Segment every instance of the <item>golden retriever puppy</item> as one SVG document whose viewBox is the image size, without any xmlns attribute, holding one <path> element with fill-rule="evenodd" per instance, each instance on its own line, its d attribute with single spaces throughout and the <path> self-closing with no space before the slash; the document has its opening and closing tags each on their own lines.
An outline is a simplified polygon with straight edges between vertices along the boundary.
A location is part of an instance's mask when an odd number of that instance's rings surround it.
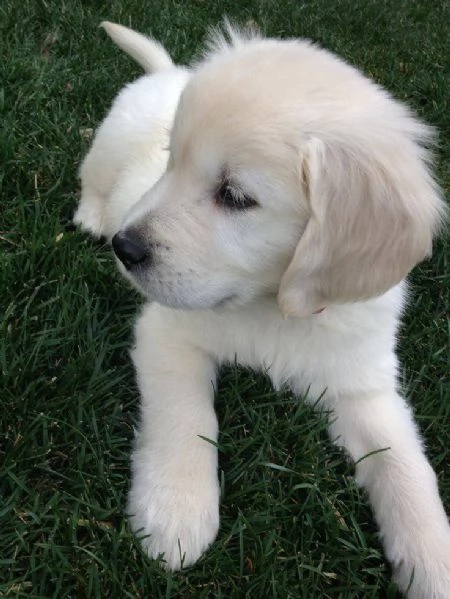
<svg viewBox="0 0 450 599">
<path fill-rule="evenodd" d="M 132 460 L 133 475 L 128 509 L 133 527 L 151 558 L 163 553 L 168 569 L 193 564 L 214 540 L 219 527 L 219 487 L 217 476 L 218 425 L 213 403 L 217 366 L 236 359 L 243 365 L 268 372 L 276 389 L 288 385 L 296 395 L 309 391 L 306 399 L 331 412 L 329 436 L 355 460 L 357 482 L 367 491 L 387 554 L 399 585 L 410 599 L 448 599 L 450 590 L 450 527 L 439 494 L 435 475 L 425 455 L 409 406 L 399 392 L 396 336 L 406 292 L 405 277 L 429 253 L 445 208 L 430 171 L 427 147 L 433 132 L 386 92 L 336 56 L 304 40 L 285 41 L 246 36 L 228 27 L 228 35 L 214 34 L 204 59 L 196 65 L 178 104 L 171 136 L 167 170 L 153 187 L 144 191 L 140 182 L 129 181 L 131 207 L 111 242 L 125 274 L 149 299 L 136 324 L 136 345 L 132 354 L 142 399 L 140 428 Z M 123 152 L 119 134 L 111 152 Z M 129 160 L 130 166 L 142 158 L 134 153 Z"/>
<path fill-rule="evenodd" d="M 170 56 L 159 43 L 120 25 L 104 21 L 101 25 L 114 42 L 129 54 L 143 67 L 147 74 L 124 88 L 116 98 L 109 113 L 97 131 L 91 148 L 80 168 L 82 191 L 81 199 L 73 221 L 97 237 L 103 236 L 110 240 L 119 228 L 126 212 L 158 179 L 165 169 L 168 156 L 169 135 L 179 97 L 189 77 L 188 69 L 174 65 Z"/>
</svg>

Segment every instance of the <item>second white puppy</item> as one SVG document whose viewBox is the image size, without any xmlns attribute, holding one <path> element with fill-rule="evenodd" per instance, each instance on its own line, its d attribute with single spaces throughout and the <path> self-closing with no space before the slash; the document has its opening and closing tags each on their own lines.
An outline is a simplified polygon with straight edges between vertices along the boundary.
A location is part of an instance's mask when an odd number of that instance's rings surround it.
<svg viewBox="0 0 450 599">
<path fill-rule="evenodd" d="M 124 215 L 161 176 L 167 164 L 169 139 L 175 111 L 181 94 L 190 76 L 186 68 L 175 65 L 166 50 L 156 41 L 120 25 L 104 21 L 101 25 L 114 42 L 137 61 L 148 74 L 129 84 L 118 94 L 109 113 L 98 129 L 91 148 L 84 160 L 80 169 L 82 188 L 81 199 L 73 221 L 96 237 L 104 236 L 109 240 L 120 228 Z"/>
</svg>

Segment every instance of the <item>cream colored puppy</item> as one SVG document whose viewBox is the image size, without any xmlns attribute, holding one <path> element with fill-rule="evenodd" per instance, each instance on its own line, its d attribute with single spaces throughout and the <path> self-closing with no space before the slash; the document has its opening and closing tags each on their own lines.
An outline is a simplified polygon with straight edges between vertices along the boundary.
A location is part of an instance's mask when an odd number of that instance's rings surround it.
<svg viewBox="0 0 450 599">
<path fill-rule="evenodd" d="M 230 42 L 217 33 L 204 60 L 198 64 L 181 97 L 171 137 L 168 170 L 128 213 L 112 244 L 127 276 L 150 300 L 137 321 L 133 357 L 142 398 L 141 425 L 132 461 L 133 474 L 129 502 L 131 522 L 151 558 L 163 554 L 169 569 L 194 563 L 213 541 L 219 527 L 219 491 L 216 446 L 218 426 L 213 403 L 217 366 L 237 359 L 242 365 L 267 371 L 277 389 L 287 384 L 298 395 L 309 389 L 308 400 L 331 412 L 330 437 L 354 458 L 358 483 L 366 489 L 398 584 L 410 599 L 448 599 L 450 587 L 450 529 L 432 470 L 407 403 L 399 393 L 395 348 L 397 328 L 405 300 L 404 276 L 428 254 L 445 209 L 428 167 L 430 130 L 380 88 L 332 54 L 306 42 L 247 38 L 229 29 Z M 143 191 L 138 183 L 134 199 Z"/>
<path fill-rule="evenodd" d="M 189 77 L 188 69 L 174 65 L 169 55 L 159 43 L 118 24 L 103 21 L 101 25 L 116 44 L 133 57 L 145 70 L 148 74 L 128 85 L 117 96 L 109 113 L 97 131 L 91 148 L 80 169 L 82 192 L 80 203 L 74 217 L 74 222 L 97 237 L 104 236 L 109 239 L 117 232 L 127 211 L 160 177 L 167 165 L 169 136 L 180 95 Z"/>
</svg>

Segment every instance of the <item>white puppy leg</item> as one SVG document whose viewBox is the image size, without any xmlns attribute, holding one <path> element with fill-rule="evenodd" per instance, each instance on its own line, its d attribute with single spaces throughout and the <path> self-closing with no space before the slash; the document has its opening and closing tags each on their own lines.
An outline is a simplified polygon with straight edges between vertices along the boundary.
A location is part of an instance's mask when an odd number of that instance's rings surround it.
<svg viewBox="0 0 450 599">
<path fill-rule="evenodd" d="M 424 454 L 420 439 L 407 404 L 395 391 L 351 397 L 339 397 L 333 407 L 337 419 L 330 425 L 330 434 L 335 442 L 345 447 L 355 461 L 357 482 L 367 490 L 381 534 L 387 557 L 393 564 L 396 581 L 404 592 L 409 599 L 448 599 L 450 595 L 450 527 L 438 493 L 436 477 Z"/>
<path fill-rule="evenodd" d="M 132 460 L 133 475 L 128 507 L 132 527 L 138 536 L 144 536 L 142 542 L 150 557 L 156 558 L 163 553 L 168 568 L 176 569 L 194 563 L 213 541 L 217 534 L 219 523 L 219 486 L 217 476 L 217 450 L 214 444 L 217 440 L 218 428 L 213 405 L 214 395 L 215 365 L 211 357 L 192 345 L 184 338 L 179 323 L 163 317 L 164 309 L 156 305 L 146 307 L 136 326 L 136 347 L 133 354 L 142 400 L 141 424 Z"/>
</svg>

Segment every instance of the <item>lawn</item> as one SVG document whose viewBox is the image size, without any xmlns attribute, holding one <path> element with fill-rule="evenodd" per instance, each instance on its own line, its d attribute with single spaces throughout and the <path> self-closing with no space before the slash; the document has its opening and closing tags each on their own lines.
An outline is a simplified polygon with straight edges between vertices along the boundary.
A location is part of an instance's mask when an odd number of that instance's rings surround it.
<svg viewBox="0 0 450 599">
<path fill-rule="evenodd" d="M 145 557 L 130 533 L 124 513 L 129 475 L 129 462 L 138 398 L 128 351 L 134 314 L 141 301 L 116 272 L 109 248 L 76 231 L 70 222 L 79 193 L 77 168 L 89 145 L 89 131 L 99 124 L 117 91 L 141 72 L 97 27 L 102 19 L 120 22 L 159 38 L 179 62 L 187 62 L 197 53 L 209 24 L 216 24 L 224 13 L 240 22 L 255 21 L 268 35 L 309 37 L 346 58 L 389 89 L 440 130 L 436 170 L 445 191 L 450 188 L 450 91 L 446 84 L 450 52 L 450 4 L 444 0 L 153 0 L 66 0 L 3 0 L 0 7 L 0 159 L 0 269 L 1 363 L 0 480 L 0 596 L 36 598 L 278 598 L 398 598 L 378 540 L 371 512 L 352 478 L 353 469 L 342 454 L 328 443 L 325 421 L 287 394 L 274 394 L 265 377 L 233 367 L 223 370 L 217 401 L 220 424 L 221 529 L 217 541 L 197 565 L 182 573 L 169 574 Z M 413 293 L 399 341 L 405 387 L 411 399 L 448 511 L 450 507 L 450 399 L 448 365 L 450 299 L 448 235 L 437 242 L 433 258 L 416 268 L 411 278 Z"/>
</svg>

